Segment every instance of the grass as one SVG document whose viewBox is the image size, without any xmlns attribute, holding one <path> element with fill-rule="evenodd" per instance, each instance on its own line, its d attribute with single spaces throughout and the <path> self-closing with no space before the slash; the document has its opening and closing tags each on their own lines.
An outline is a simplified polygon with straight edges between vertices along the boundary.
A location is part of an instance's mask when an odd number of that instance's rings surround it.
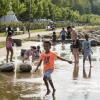
<svg viewBox="0 0 100 100">
<path fill-rule="evenodd" d="M 94 25 L 96 26 L 83 26 L 78 29 L 78 30 L 82 31 L 87 30 L 100 30 L 100 26 L 98 25 Z"/>
<path fill-rule="evenodd" d="M 45 29 L 38 29 L 34 30 L 31 30 L 31 32 L 47 32 L 47 30 Z M 56 28 L 56 30 L 59 29 L 63 29 L 61 28 Z"/>
<path fill-rule="evenodd" d="M 38 29 L 34 30 L 31 30 L 31 32 L 42 32 L 47 30 L 44 29 Z"/>
<path fill-rule="evenodd" d="M 6 47 L 5 46 L 5 42 L 0 42 L 0 48 Z"/>
<path fill-rule="evenodd" d="M 0 32 L 0 37 L 5 37 L 6 35 L 6 33 L 4 32 Z"/>
<path fill-rule="evenodd" d="M 31 32 L 45 32 L 47 30 L 43 29 L 38 29 L 34 30 L 31 30 Z M 0 32 L 0 37 L 5 37 L 6 35 L 6 33 L 4 32 Z M 22 33 L 23 33 L 23 32 L 22 31 Z M 20 35 L 21 35 L 21 34 L 20 33 Z"/>
</svg>

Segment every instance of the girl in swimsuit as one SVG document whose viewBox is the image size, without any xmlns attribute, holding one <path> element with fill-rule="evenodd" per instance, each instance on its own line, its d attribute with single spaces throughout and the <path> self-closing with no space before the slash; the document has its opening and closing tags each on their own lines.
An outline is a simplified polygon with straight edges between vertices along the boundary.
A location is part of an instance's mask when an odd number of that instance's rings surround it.
<svg viewBox="0 0 100 100">
<path fill-rule="evenodd" d="M 6 49 L 7 53 L 6 58 L 6 62 L 8 62 L 9 51 L 10 52 L 11 52 L 10 58 L 10 62 L 12 62 L 13 52 L 13 46 L 12 48 L 13 43 L 13 39 L 11 38 L 12 36 L 12 32 L 9 31 L 9 32 L 6 39 Z"/>
</svg>

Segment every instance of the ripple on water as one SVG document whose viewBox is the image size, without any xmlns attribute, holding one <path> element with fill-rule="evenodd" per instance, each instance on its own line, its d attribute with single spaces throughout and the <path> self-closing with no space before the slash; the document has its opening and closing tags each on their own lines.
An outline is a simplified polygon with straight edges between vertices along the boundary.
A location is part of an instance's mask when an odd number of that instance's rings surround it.
<svg viewBox="0 0 100 100">
<path fill-rule="evenodd" d="M 80 77 L 79 76 L 78 80 L 72 80 L 73 65 L 68 64 L 67 62 L 63 62 L 59 60 L 58 59 L 55 63 L 55 68 L 56 66 L 54 73 L 52 74 L 52 78 L 57 91 L 56 92 L 54 99 L 51 94 L 43 99 L 40 99 L 43 97 L 40 95 L 44 94 L 42 95 L 45 95 L 46 89 L 44 85 L 43 83 L 42 85 L 43 80 L 42 79 L 41 71 L 37 72 L 37 74 L 22 74 L 16 73 L 16 77 L 14 76 L 15 74 L 1 74 L 0 72 L 0 100 L 8 100 L 6 99 L 13 100 L 100 100 L 100 95 L 99 97 L 100 91 L 100 68 L 99 66 L 100 62 L 97 66 L 97 64 L 94 60 L 93 64 L 94 66 L 92 69 L 92 78 L 90 79 L 83 79 L 82 76 L 82 56 L 81 54 L 80 61 L 80 69 L 79 73 Z M 66 58 L 69 59 L 71 58 L 72 59 L 70 56 L 70 44 L 66 45 L 65 46 L 65 50 L 62 50 L 61 44 L 57 45 L 55 48 L 55 50 L 59 53 L 57 54 L 61 54 L 61 56 Z M 94 49 L 94 59 L 96 59 L 96 56 L 99 55 L 100 55 L 100 49 L 98 50 Z M 26 43 L 24 46 L 26 48 L 31 45 L 31 41 L 30 43 Z M 87 61 L 86 63 L 86 71 L 89 67 Z M 17 48 L 18 50 L 22 48 Z M 42 90 L 42 94 L 41 94 L 41 92 Z M 52 89 L 51 92 L 52 94 Z"/>
</svg>

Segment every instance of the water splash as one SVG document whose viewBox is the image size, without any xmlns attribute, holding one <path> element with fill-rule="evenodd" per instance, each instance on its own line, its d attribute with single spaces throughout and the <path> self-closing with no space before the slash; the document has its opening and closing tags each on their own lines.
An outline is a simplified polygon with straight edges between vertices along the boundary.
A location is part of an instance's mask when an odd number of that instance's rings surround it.
<svg viewBox="0 0 100 100">
<path fill-rule="evenodd" d="M 15 71 L 14 82 L 16 81 L 17 68 L 17 62 L 18 64 L 17 55 L 17 48 L 15 43 L 14 46 L 14 50 L 15 62 L 15 68 L 14 73 Z"/>
</svg>

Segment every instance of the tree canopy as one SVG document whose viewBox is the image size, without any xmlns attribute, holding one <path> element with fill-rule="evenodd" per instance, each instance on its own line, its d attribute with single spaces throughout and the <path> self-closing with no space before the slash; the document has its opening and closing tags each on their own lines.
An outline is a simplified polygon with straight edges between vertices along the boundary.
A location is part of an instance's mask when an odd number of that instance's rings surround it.
<svg viewBox="0 0 100 100">
<path fill-rule="evenodd" d="M 27 20 L 31 19 L 35 19 L 44 18 L 54 20 L 66 20 L 77 21 L 81 21 L 82 19 L 86 19 L 86 21 L 90 20 L 88 18 L 90 17 L 96 19 L 97 21 L 100 17 L 99 18 L 100 12 L 100 1 L 98 0 L 0 0 L 0 17 L 1 17 L 7 14 L 7 12 L 10 10 L 9 5 L 11 1 L 12 3 L 12 9 L 15 13 L 18 18 L 21 19 Z"/>
</svg>

